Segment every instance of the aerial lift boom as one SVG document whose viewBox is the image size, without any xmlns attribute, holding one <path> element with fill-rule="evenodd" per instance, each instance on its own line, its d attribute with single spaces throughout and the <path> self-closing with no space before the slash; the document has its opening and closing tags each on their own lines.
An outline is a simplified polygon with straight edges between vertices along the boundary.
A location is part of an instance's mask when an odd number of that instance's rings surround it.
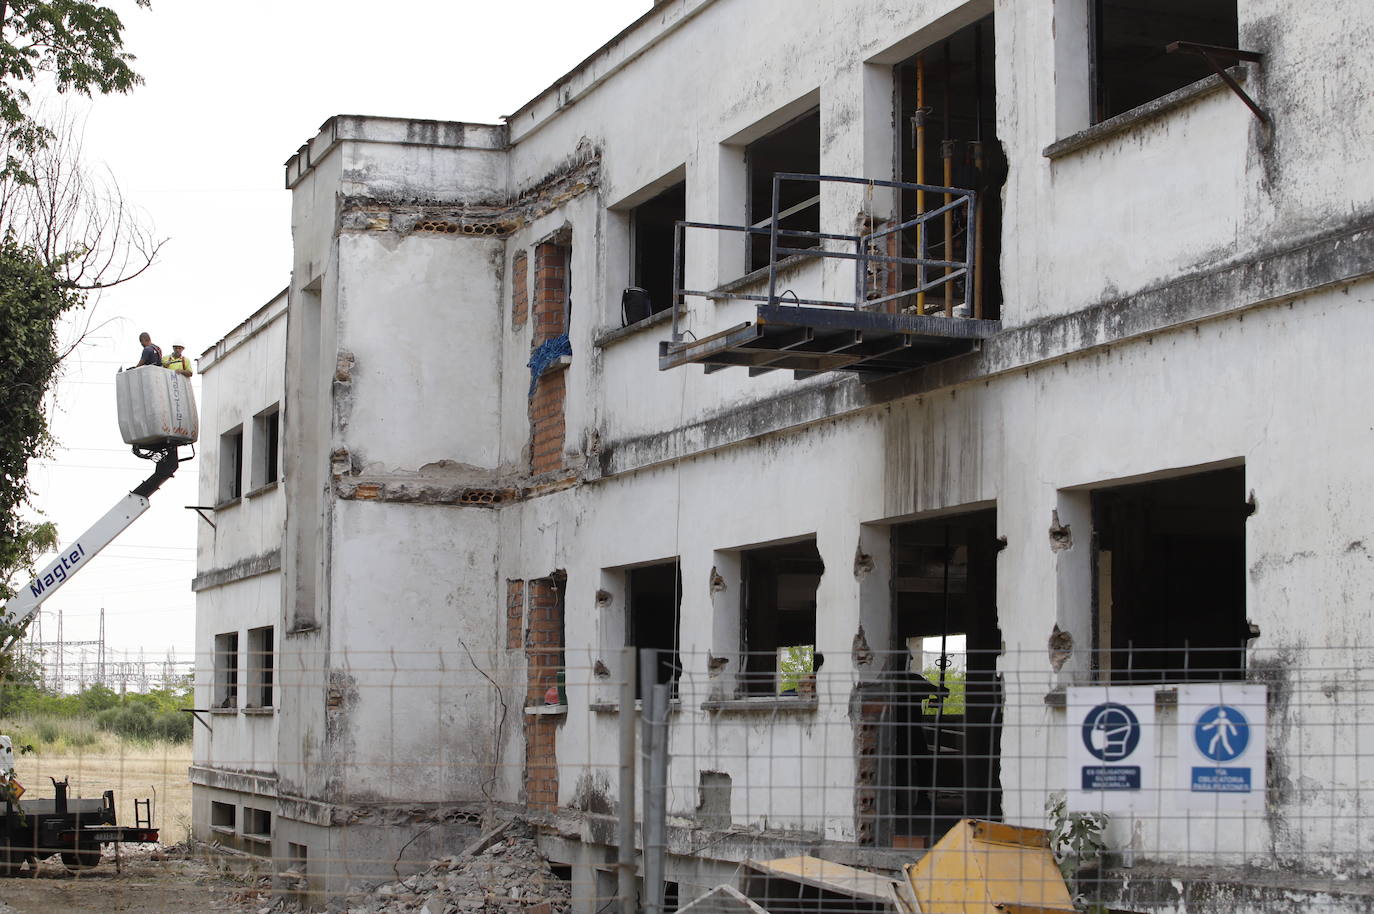
<svg viewBox="0 0 1374 914">
<path fill-rule="evenodd" d="M 11 626 L 23 626 L 37 611 L 40 605 L 137 519 L 148 509 L 150 496 L 175 474 L 179 461 L 177 447 L 171 447 L 158 453 L 154 472 L 137 487 L 118 501 L 113 507 L 79 538 L 67 546 L 4 606 L 4 622 Z"/>
<path fill-rule="evenodd" d="M 137 456 L 156 461 L 153 473 L 123 498 L 78 539 L 67 546 L 5 605 L 0 619 L 9 626 L 22 628 L 47 599 L 148 509 L 150 496 L 175 474 L 180 461 L 179 448 L 196 442 L 199 428 L 190 380 L 160 366 L 146 366 L 120 372 L 116 377 L 116 397 L 121 435 Z"/>
</svg>

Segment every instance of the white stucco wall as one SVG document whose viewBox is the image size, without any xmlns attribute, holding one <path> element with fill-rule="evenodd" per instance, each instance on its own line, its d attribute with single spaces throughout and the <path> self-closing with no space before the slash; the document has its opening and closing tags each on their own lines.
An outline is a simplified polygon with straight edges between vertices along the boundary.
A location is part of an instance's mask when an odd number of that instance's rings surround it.
<svg viewBox="0 0 1374 914">
<path fill-rule="evenodd" d="M 196 805 L 192 831 L 199 840 L 215 840 L 209 832 L 209 799 L 270 809 L 272 798 L 207 787 L 205 771 L 247 772 L 274 778 L 277 765 L 278 718 L 275 707 L 282 693 L 279 671 L 274 671 L 273 708 L 254 708 L 250 668 L 257 665 L 250 651 L 249 630 L 272 626 L 274 651 L 281 638 L 281 580 L 278 565 L 284 520 L 284 493 L 281 483 L 266 483 L 254 472 L 268 443 L 254 419 L 283 402 L 286 331 L 286 294 L 282 292 L 197 360 L 202 379 L 202 435 L 198 505 L 218 507 L 206 513 L 214 522 L 198 524 L 197 565 L 195 708 L 205 709 L 194 732 L 193 759 Z M 243 428 L 242 497 L 221 503 L 221 434 L 235 427 Z M 226 662 L 215 654 L 217 635 L 238 634 L 237 694 L 226 708 L 215 689 L 216 669 Z M 242 834 L 243 815 L 240 807 L 235 826 Z"/>
<path fill-rule="evenodd" d="M 692 817 L 701 770 L 730 773 L 736 826 L 855 839 L 852 687 L 874 674 L 855 666 L 848 651 L 861 622 L 873 648 L 890 646 L 888 526 L 957 510 L 994 508 L 1007 545 L 996 561 L 1006 703 L 1000 774 L 1008 820 L 1040 826 L 1046 792 L 1060 788 L 1061 711 L 1045 695 L 1088 672 L 1082 651 L 1058 674 L 1045 653 L 1054 625 L 1091 645 L 1088 491 L 1198 467 L 1242 466 L 1259 508 L 1246 524 L 1247 616 L 1261 630 L 1251 660 L 1288 703 L 1275 708 L 1270 815 L 1229 821 L 1161 815 L 1113 823 L 1111 840 L 1144 858 L 1189 864 L 1196 848 L 1220 848 L 1229 863 L 1353 873 L 1370 835 L 1345 798 L 1372 785 L 1357 756 L 1374 734 L 1352 717 L 1367 693 L 1323 687 L 1304 672 L 1336 656 L 1350 669 L 1367 659 L 1374 580 L 1365 564 L 1370 497 L 1361 481 L 1369 433 L 1368 370 L 1358 346 L 1371 334 L 1369 270 L 1349 281 L 1313 241 L 1369 225 L 1371 114 L 1343 103 L 1374 86 L 1368 55 L 1324 52 L 1374 35 L 1374 12 L 1349 4 L 1302 10 L 1268 1 L 1239 4 L 1241 44 L 1269 55 L 1244 84 L 1275 117 L 1272 136 L 1223 88 L 1052 158 L 1044 150 L 1087 126 L 1074 0 L 1024 2 L 791 4 L 777 0 L 680 0 L 662 6 L 500 127 L 363 118 L 335 118 L 289 166 L 295 246 L 286 418 L 314 386 L 320 397 L 286 433 L 288 493 L 280 618 L 287 629 L 303 604 L 312 618 L 287 639 L 282 662 L 298 683 L 284 698 L 277 761 L 285 793 L 322 805 L 293 807 L 288 830 L 327 829 L 326 806 L 523 800 L 525 650 L 505 644 L 505 584 L 566 572 L 567 715 L 557 727 L 559 805 L 584 804 L 589 789 L 615 803 L 617 714 L 587 706 L 614 700 L 625 566 L 679 558 L 683 574 L 681 708 L 673 713 L 669 814 Z M 893 177 L 892 64 L 995 11 L 998 132 L 1010 162 L 1001 253 L 1006 334 L 964 361 L 873 387 L 834 373 L 798 382 L 785 373 L 657 371 L 665 325 L 597 343 L 619 320 L 619 291 L 628 281 L 626 202 L 685 174 L 689 219 L 743 221 L 742 145 L 819 102 L 823 171 L 880 178 Z M 818 590 L 817 647 L 827 656 L 816 710 L 702 709 L 712 686 L 705 660 L 739 654 L 739 549 L 813 535 L 827 569 Z M 515 253 L 526 251 L 532 297 L 536 245 L 554 236 L 571 243 L 572 351 L 564 410 L 570 484 L 529 485 L 528 368 L 534 323 L 510 320 Z M 686 249 L 689 284 L 707 289 L 742 272 L 741 246 L 704 236 Z M 753 317 L 748 303 L 692 299 L 683 325 L 699 337 Z M 201 541 L 202 566 L 248 554 L 283 524 L 280 507 L 239 540 Z M 499 236 L 412 232 L 404 222 L 420 209 L 439 219 L 507 218 Z M 784 278 L 802 296 L 842 297 L 852 276 L 807 266 Z M 822 224 L 847 230 L 868 205 L 860 191 L 830 189 L 822 197 Z M 206 636 L 245 600 L 265 599 L 240 586 L 201 601 Z M 456 504 L 463 485 L 511 493 L 500 509 Z M 1047 535 L 1054 510 L 1074 530 L 1073 548 L 1054 553 Z M 220 424 L 234 416 L 233 395 L 205 379 Z M 593 163 L 573 189 L 549 180 Z M 1273 269 L 1286 270 L 1283 296 L 1270 294 Z M 1117 308 L 1097 323 L 1084 310 L 1106 303 Z M 855 572 L 856 551 L 872 557 L 874 570 Z"/>
</svg>

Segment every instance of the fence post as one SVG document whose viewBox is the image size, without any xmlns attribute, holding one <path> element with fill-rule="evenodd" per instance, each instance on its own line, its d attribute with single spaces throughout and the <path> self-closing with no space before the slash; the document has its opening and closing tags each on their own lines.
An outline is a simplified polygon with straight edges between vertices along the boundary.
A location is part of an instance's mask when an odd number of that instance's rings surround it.
<svg viewBox="0 0 1374 914">
<path fill-rule="evenodd" d="M 635 694 L 636 654 L 634 646 L 626 646 L 622 652 L 621 663 L 622 677 L 619 709 L 620 735 L 620 772 L 618 874 L 618 890 L 621 906 L 621 914 L 637 914 L 635 843 Z"/>
</svg>

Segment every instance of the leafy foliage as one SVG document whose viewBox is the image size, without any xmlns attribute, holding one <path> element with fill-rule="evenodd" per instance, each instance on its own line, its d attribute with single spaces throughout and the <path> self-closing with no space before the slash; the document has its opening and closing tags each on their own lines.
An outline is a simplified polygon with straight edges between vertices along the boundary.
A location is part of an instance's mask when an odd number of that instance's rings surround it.
<svg viewBox="0 0 1374 914">
<path fill-rule="evenodd" d="M 923 714 L 935 716 L 937 709 L 943 715 L 963 715 L 966 711 L 966 672 L 962 670 L 952 669 L 945 671 L 943 684 L 946 691 L 941 701 L 934 697 L 925 700 L 923 704 Z M 932 666 L 925 669 L 922 674 L 932 685 L 938 685 L 941 681 L 939 667 Z"/>
<path fill-rule="evenodd" d="M 1051 823 L 1050 846 L 1066 883 L 1073 892 L 1076 905 L 1082 910 L 1091 910 L 1083 897 L 1078 877 L 1083 870 L 1099 865 L 1108 847 L 1103 835 L 1110 818 L 1105 812 L 1069 812 L 1065 794 L 1059 790 L 1046 798 L 1045 809 Z"/>
<path fill-rule="evenodd" d="M 22 514 L 31 497 L 27 474 L 29 460 L 52 453 L 44 398 L 65 353 L 58 348 L 57 327 L 64 315 L 85 305 L 87 290 L 100 289 L 136 275 L 152 261 L 158 247 L 132 226 L 120 195 L 103 195 L 81 174 L 70 122 L 60 135 L 37 121 L 30 94 L 42 82 L 62 93 L 127 93 L 142 81 L 131 67 L 133 57 L 123 50 L 123 24 L 113 8 L 84 0 L 0 0 L 0 212 L 0 337 L 6 342 L 6 357 L 0 361 L 0 602 L 10 599 L 14 575 L 31 570 L 37 558 L 58 545 L 53 524 L 28 520 Z M 0 682 L 25 681 L 8 654 L 25 627 L 0 626 Z M 151 0 L 132 0 L 139 7 L 148 7 Z"/>
<path fill-rule="evenodd" d="M 43 397 L 59 363 L 56 322 L 64 313 L 83 304 L 84 296 L 57 278 L 31 250 L 8 236 L 0 238 L 0 334 L 6 341 L 7 357 L 0 361 L 0 593 L 6 600 L 13 594 L 8 581 L 15 572 L 32 567 L 35 558 L 56 545 L 56 533 L 51 524 L 29 522 L 19 513 L 30 497 L 27 473 L 29 459 L 48 455 L 52 449 Z M 15 633 L 4 632 L 4 641 L 7 645 Z"/>
<path fill-rule="evenodd" d="M 803 679 L 814 671 L 814 645 L 801 645 L 783 648 L 778 651 L 779 679 L 779 692 L 794 692 L 798 690 Z"/>
<path fill-rule="evenodd" d="M 191 740 L 194 723 L 191 716 L 182 710 L 192 707 L 192 692 L 188 683 L 178 687 L 121 695 L 102 685 L 92 685 L 75 695 L 57 694 L 32 686 L 7 686 L 1 702 L 6 730 L 16 742 L 31 741 L 40 746 L 62 744 L 75 749 L 94 743 L 96 731 L 104 731 L 129 740 L 143 742 L 162 741 L 181 743 Z"/>
<path fill-rule="evenodd" d="M 0 0 L 0 134 L 12 149 L 29 152 L 46 144 L 52 134 L 31 116 L 31 92 L 41 77 L 48 76 L 59 93 L 75 92 L 83 95 L 127 93 L 143 81 L 131 67 L 135 57 L 123 50 L 123 23 L 113 8 L 83 0 Z M 5 174 L 24 174 L 22 159 L 11 152 L 4 167 Z M 133 0 L 139 7 L 148 7 L 151 0 Z"/>
</svg>

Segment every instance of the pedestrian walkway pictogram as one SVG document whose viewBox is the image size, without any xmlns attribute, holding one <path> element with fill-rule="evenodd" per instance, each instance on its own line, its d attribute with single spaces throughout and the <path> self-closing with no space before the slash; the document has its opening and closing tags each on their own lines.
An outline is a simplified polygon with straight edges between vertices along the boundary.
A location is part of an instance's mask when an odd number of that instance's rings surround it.
<svg viewBox="0 0 1374 914">
<path fill-rule="evenodd" d="M 1228 705 L 1216 705 L 1206 709 L 1198 718 L 1194 728 L 1194 739 L 1198 749 L 1205 758 L 1218 762 L 1228 762 L 1243 754 L 1248 745 L 1250 734 L 1249 724 L 1244 714 L 1238 709 Z"/>
</svg>

